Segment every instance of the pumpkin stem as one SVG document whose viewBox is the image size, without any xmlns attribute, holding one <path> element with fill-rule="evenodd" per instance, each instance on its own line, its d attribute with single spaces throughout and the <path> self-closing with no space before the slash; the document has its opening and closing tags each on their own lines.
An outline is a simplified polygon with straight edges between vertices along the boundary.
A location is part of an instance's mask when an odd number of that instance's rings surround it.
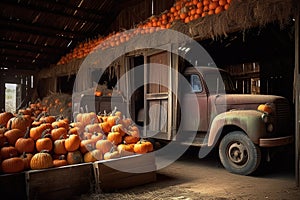
<svg viewBox="0 0 300 200">
<path fill-rule="evenodd" d="M 22 154 L 22 158 L 27 158 L 27 156 L 26 152 L 23 152 Z"/>
<path fill-rule="evenodd" d="M 25 139 L 29 138 L 30 129 L 29 125 L 26 130 L 26 132 L 24 136 Z"/>
<path fill-rule="evenodd" d="M 60 155 L 58 159 L 61 160 L 65 160 L 65 155 Z"/>
<path fill-rule="evenodd" d="M 45 113 L 41 112 L 36 118 L 35 121 L 37 122 L 42 118 L 40 117 L 45 116 Z"/>
<path fill-rule="evenodd" d="M 111 114 L 113 116 L 114 116 L 117 110 L 117 107 L 115 106 Z"/>
<path fill-rule="evenodd" d="M 51 134 L 49 132 L 52 130 L 50 129 L 46 129 L 42 132 L 41 137 L 42 138 L 49 137 L 49 134 L 51 137 Z"/>
</svg>

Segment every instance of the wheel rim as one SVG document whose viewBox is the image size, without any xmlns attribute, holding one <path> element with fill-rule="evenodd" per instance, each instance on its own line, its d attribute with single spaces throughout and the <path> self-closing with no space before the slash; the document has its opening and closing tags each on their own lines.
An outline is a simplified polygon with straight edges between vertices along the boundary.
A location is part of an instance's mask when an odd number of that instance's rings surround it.
<svg viewBox="0 0 300 200">
<path fill-rule="evenodd" d="M 238 142 L 233 142 L 235 143 L 230 144 L 228 150 L 228 156 L 231 162 L 235 163 L 237 165 L 243 165 L 247 162 L 248 158 L 248 153 L 247 149 L 242 143 Z"/>
</svg>

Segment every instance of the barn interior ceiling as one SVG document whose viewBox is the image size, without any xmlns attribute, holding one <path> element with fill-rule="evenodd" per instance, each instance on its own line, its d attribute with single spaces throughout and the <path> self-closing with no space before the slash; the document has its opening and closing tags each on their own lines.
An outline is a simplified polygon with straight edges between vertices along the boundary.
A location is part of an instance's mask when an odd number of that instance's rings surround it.
<svg viewBox="0 0 300 200">
<path fill-rule="evenodd" d="M 0 30 L 0 62 L 1 60 L 0 70 L 6 69 L 17 70 L 37 70 L 48 67 L 58 61 L 60 57 L 70 51 L 79 42 L 98 35 L 106 35 L 108 30 L 109 25 L 113 22 L 120 12 L 123 9 L 138 2 L 138 0 L 103 0 L 99 1 L 81 0 L 0 0 L 0 24 L 2 28 Z"/>
</svg>

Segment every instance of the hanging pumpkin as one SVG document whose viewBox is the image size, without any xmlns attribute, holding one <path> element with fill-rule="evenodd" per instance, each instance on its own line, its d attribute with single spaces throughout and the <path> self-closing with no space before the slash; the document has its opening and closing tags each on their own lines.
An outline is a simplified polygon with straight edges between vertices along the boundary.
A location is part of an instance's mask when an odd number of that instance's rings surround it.
<svg viewBox="0 0 300 200">
<path fill-rule="evenodd" d="M 24 169 L 24 163 L 22 159 L 18 157 L 12 157 L 14 158 L 9 158 L 2 161 L 1 166 L 3 172 L 6 173 L 15 173 L 22 172 Z"/>
<path fill-rule="evenodd" d="M 40 169 L 44 169 L 53 167 L 53 161 L 52 156 L 47 152 L 49 151 L 41 151 L 41 152 L 34 154 L 30 162 L 30 168 L 34 170 Z"/>
</svg>

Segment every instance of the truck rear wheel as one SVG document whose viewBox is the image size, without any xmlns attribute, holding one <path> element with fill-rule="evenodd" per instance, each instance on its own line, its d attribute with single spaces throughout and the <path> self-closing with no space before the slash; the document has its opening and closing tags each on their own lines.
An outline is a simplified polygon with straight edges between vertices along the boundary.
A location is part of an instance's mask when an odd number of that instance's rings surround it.
<svg viewBox="0 0 300 200">
<path fill-rule="evenodd" d="M 261 160 L 261 152 L 258 146 L 256 146 L 244 132 L 240 131 L 234 131 L 226 135 L 221 141 L 219 148 L 219 156 L 222 163 L 226 170 L 232 173 L 244 175 L 248 175 L 252 173 L 257 169 L 260 164 Z"/>
</svg>

